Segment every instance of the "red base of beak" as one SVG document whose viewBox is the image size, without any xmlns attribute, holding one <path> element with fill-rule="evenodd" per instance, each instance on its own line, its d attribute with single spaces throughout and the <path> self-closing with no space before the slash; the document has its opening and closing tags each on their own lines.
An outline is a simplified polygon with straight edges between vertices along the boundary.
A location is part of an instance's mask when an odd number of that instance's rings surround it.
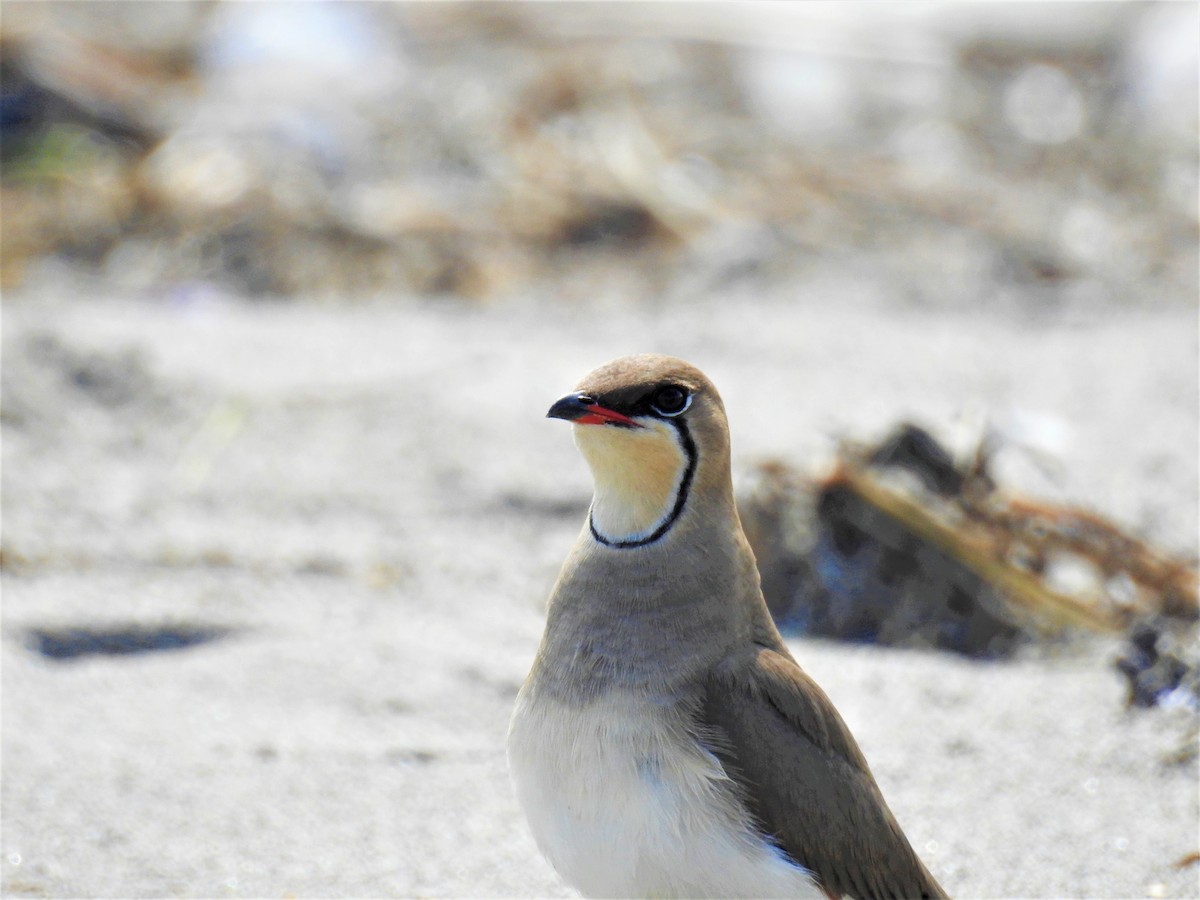
<svg viewBox="0 0 1200 900">
<path fill-rule="evenodd" d="M 562 398 L 553 405 L 547 414 L 548 417 L 564 419 L 575 424 L 592 425 L 601 425 L 610 424 L 633 428 L 642 427 L 631 418 L 594 402 L 580 391 Z"/>
<path fill-rule="evenodd" d="M 634 420 L 622 414 L 596 404 L 586 406 L 588 413 L 574 420 L 574 424 L 618 424 L 630 427 L 640 427 Z"/>
</svg>

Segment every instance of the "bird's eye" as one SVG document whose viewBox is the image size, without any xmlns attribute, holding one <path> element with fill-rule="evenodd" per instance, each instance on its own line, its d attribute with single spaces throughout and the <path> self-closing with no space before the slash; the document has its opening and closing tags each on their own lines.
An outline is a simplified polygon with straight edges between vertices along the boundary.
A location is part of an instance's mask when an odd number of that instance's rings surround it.
<svg viewBox="0 0 1200 900">
<path fill-rule="evenodd" d="M 675 416 L 680 414 L 690 406 L 691 396 L 684 390 L 675 386 L 668 386 L 660 389 L 656 392 L 651 403 L 652 408 L 658 413 L 665 416 Z"/>
</svg>

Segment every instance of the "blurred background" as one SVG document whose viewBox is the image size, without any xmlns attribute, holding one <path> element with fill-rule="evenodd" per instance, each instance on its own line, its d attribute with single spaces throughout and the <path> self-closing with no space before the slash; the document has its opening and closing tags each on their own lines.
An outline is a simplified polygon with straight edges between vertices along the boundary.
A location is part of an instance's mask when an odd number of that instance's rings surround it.
<svg viewBox="0 0 1200 900">
<path fill-rule="evenodd" d="M 496 4 L 206 3 L 6 3 L 3 34 L 4 288 L 31 289 L 83 273 L 123 293 L 178 299 L 213 290 L 250 298 L 303 296 L 337 303 L 384 295 L 446 295 L 487 303 L 532 293 L 574 302 L 601 292 L 663 297 L 751 285 L 757 290 L 785 288 L 847 269 L 900 304 L 1191 303 L 1196 293 L 1196 10 L 1188 3 L 977 4 Z"/>
<path fill-rule="evenodd" d="M 1195 568 L 1200 521 L 1199 168 L 1200 5 L 1189 2 L 969 3 L 762 3 L 4 2 L 0 3 L 0 280 L 2 320 L 3 892 L 9 896 L 569 896 L 536 849 L 508 787 L 503 748 L 507 717 L 541 634 L 544 599 L 586 513 L 591 482 L 563 424 L 543 421 L 546 408 L 590 369 L 622 353 L 657 351 L 688 357 L 721 387 L 733 429 L 735 478 L 770 600 L 799 660 L 836 700 L 921 856 L 954 896 L 1196 896 L 1198 670 L 1195 650 Z M 972 548 L 999 535 L 1038 590 L 980 576 Z M 907 503 L 901 532 L 859 501 L 874 489 Z M 1037 555 L 1070 549 L 1063 566 Z"/>
</svg>

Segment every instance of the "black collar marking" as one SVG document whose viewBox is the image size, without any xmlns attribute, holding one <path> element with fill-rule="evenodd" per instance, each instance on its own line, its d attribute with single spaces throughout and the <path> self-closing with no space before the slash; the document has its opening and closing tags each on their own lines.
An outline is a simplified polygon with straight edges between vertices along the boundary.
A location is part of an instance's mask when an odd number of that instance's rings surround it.
<svg viewBox="0 0 1200 900">
<path fill-rule="evenodd" d="M 697 455 L 695 446 L 685 422 L 681 419 L 666 419 L 677 430 L 687 458 L 687 464 L 680 484 L 672 511 L 653 533 L 644 538 L 622 541 L 612 541 L 602 536 L 595 527 L 591 510 L 588 520 L 591 533 L 595 540 L 604 545 L 616 549 L 624 549 L 645 546 L 658 540 L 671 528 L 683 510 L 686 503 L 697 463 Z"/>
</svg>

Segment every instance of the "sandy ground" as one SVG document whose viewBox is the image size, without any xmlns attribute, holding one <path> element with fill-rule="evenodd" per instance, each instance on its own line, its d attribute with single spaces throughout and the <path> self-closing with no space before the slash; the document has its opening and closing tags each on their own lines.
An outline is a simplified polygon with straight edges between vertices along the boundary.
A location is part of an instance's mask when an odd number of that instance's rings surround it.
<svg viewBox="0 0 1200 900">
<path fill-rule="evenodd" d="M 1015 464 L 1013 478 L 1096 507 L 1171 548 L 1194 554 L 1197 523 L 1197 323 L 1195 309 L 971 312 L 890 309 L 815 290 L 803 297 L 669 305 L 483 309 L 407 303 L 342 310 L 211 301 L 156 305 L 98 299 L 6 301 L 3 320 L 3 894 L 14 897 L 570 896 L 536 850 L 509 788 L 502 746 L 510 707 L 540 635 L 543 599 L 582 520 L 590 483 L 563 424 L 543 419 L 545 409 L 591 367 L 621 353 L 653 349 L 691 358 L 722 387 L 734 430 L 736 468 L 775 454 L 802 464 L 821 458 L 836 433 L 872 436 L 904 415 L 944 427 L 966 409 L 1040 417 L 1064 436 L 1057 481 Z M 1198 896 L 1197 871 L 1173 865 L 1198 846 L 1197 768 L 1166 763 L 1188 722 L 1164 711 L 1126 714 L 1109 644 L 1087 644 L 985 666 L 949 656 L 793 640 L 794 652 L 844 712 L 908 834 L 944 885 L 957 897 Z M 53 661 L 30 649 L 30 629 L 128 626 L 229 628 L 222 638 L 180 651 Z"/>
</svg>

